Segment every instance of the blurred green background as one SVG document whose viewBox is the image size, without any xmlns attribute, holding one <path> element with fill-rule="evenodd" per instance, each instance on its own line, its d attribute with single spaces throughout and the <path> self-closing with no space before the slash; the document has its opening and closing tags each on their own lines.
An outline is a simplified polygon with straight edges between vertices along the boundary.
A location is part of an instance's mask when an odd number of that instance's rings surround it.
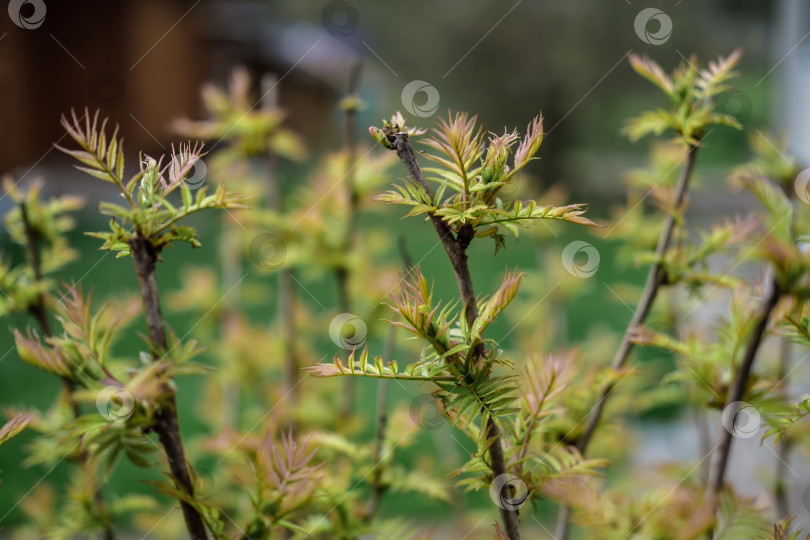
<svg viewBox="0 0 810 540">
<path fill-rule="evenodd" d="M 591 218 L 604 222 L 610 209 L 623 201 L 623 172 L 644 162 L 648 143 L 632 144 L 618 132 L 627 118 L 646 108 L 663 105 L 662 96 L 632 72 L 625 58 L 630 51 L 649 54 L 668 69 L 694 53 L 704 62 L 742 46 L 746 52 L 728 111 L 739 116 L 748 130 L 779 128 L 779 71 L 764 77 L 774 65 L 777 3 L 736 0 L 704 2 L 520 2 L 315 2 L 203 2 L 174 1 L 49 3 L 45 25 L 35 30 L 23 30 L 2 19 L 0 49 L 0 86 L 9 90 L 0 111 L 4 143 L 0 153 L 0 168 L 25 183 L 40 175 L 46 182 L 46 193 L 80 193 L 90 200 L 70 241 L 84 256 L 58 277 L 79 282 L 99 299 L 137 288 L 130 261 L 96 251 L 100 242 L 80 232 L 106 229 L 106 221 L 95 212 L 98 201 L 114 196 L 110 189 L 80 178 L 50 146 L 62 136 L 57 118 L 72 107 L 96 106 L 121 124 L 133 164 L 137 148 L 155 156 L 177 138 L 167 126 L 174 117 L 200 115 L 199 85 L 207 80 L 222 83 L 233 64 L 246 64 L 255 75 L 272 72 L 279 78 L 279 104 L 289 111 L 289 126 L 302 135 L 312 155 L 339 147 L 341 115 L 336 105 L 344 90 L 349 64 L 359 56 L 364 68 L 359 94 L 368 103 L 357 124 L 362 138 L 366 127 L 404 107 L 400 92 L 409 81 L 425 80 L 436 88 L 441 98 L 437 113 L 411 122 L 428 127 L 449 109 L 475 111 L 488 130 L 522 129 L 542 109 L 548 135 L 527 177 L 536 192 L 562 185 L 569 201 L 589 203 Z M 595 326 L 621 331 L 632 314 L 602 283 L 641 283 L 645 272 L 615 261 L 616 243 L 568 224 L 552 224 L 555 233 L 539 237 L 521 236 L 493 259 L 490 242 L 479 242 L 471 251 L 472 275 L 479 293 L 495 289 L 506 268 L 536 269 L 547 254 L 557 257 L 567 243 L 583 237 L 598 248 L 601 258 L 597 284 L 589 287 L 587 301 L 558 306 L 569 331 L 564 340 L 574 344 Z M 60 382 L 19 361 L 8 329 L 32 322 L 23 316 L 0 323 L 0 406 L 47 408 L 60 390 Z M 430 227 L 416 219 L 401 222 L 397 208 L 363 214 L 360 226 L 404 235 L 411 255 L 440 289 L 453 289 L 449 267 Z M 20 457 L 30 440 L 27 434 L 0 448 L 0 527 L 11 527 L 21 518 L 16 503 L 44 477 L 56 486 L 65 479 L 68 465 L 49 471 L 21 466 Z M 218 265 L 215 247 L 222 223 L 217 215 L 194 219 L 204 248 L 196 250 L 182 244 L 166 253 L 157 273 L 162 293 L 179 289 L 191 267 Z M 749 156 L 745 135 L 718 127 L 698 160 L 698 174 L 707 193 L 723 198 L 726 171 Z M 643 42 L 634 29 L 634 20 L 643 6 L 661 8 L 672 19 L 673 33 L 661 46 Z M 191 376 L 178 382 L 181 426 L 187 441 L 203 433 L 205 424 L 195 411 L 200 383 Z M 314 312 L 320 311 L 310 294 L 330 310 L 338 306 L 333 280 L 303 278 L 301 299 Z M 447 509 L 417 497 L 397 497 L 395 513 L 442 518 Z M 107 491 L 148 490 L 142 472 L 122 461 Z M 310 176 L 314 162 L 283 166 L 280 173 L 287 191 Z M 115 349 L 124 352 L 142 347 L 143 324 L 138 320 Z M 197 320 L 167 311 L 167 322 L 181 337 L 191 330 Z M 360 406 L 371 408 L 377 397 L 375 381 L 361 381 Z M 430 433 L 424 433 L 418 446 L 404 455 L 406 461 L 435 447 Z M 2 231 L 0 241 L 4 257 L 19 262 L 23 256 Z M 392 384 L 390 402 L 410 401 L 414 395 Z M 268 306 L 275 306 L 275 279 L 268 277 Z M 325 329 L 321 353 L 331 356 L 334 348 Z M 495 338 L 510 331 L 504 321 L 491 329 Z M 370 335 L 371 347 L 381 351 L 384 335 Z M 394 263 L 398 256 L 393 240 L 389 255 Z M 0 200 L 0 212 L 10 208 L 8 199 Z M 711 198 L 695 211 L 712 207 Z"/>
</svg>

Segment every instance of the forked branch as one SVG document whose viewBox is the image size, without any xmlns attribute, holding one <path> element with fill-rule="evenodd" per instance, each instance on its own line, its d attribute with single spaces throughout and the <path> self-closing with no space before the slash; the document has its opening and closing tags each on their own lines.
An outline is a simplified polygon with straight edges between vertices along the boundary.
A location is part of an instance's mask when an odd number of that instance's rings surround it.
<svg viewBox="0 0 810 540">
<path fill-rule="evenodd" d="M 466 250 L 475 233 L 470 225 L 464 225 L 455 236 L 449 226 L 438 216 L 431 212 L 429 216 L 434 227 L 450 260 L 465 309 L 465 316 L 468 326 L 472 327 L 478 316 L 478 309 L 468 264 Z M 407 133 L 399 132 L 394 135 L 393 146 L 398 156 L 405 166 L 409 177 L 420 185 L 433 200 L 433 195 L 416 159 Z M 491 469 L 495 478 L 507 473 L 500 431 L 490 415 L 486 425 L 488 439 L 494 438 L 494 442 L 489 448 Z M 518 514 L 504 505 L 500 505 L 500 513 L 505 532 L 509 540 L 520 540 Z M 483 353 L 483 343 L 476 346 L 475 357 L 480 358 Z"/>
</svg>

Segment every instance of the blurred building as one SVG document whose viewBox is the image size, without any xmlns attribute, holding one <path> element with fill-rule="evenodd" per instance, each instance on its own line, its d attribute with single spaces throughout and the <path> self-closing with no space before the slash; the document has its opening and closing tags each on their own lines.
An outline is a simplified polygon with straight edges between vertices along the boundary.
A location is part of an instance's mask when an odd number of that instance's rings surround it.
<svg viewBox="0 0 810 540">
<path fill-rule="evenodd" d="M 325 124 L 334 119 L 334 106 L 341 93 L 355 52 L 318 24 L 289 25 L 278 19 L 268 4 L 253 2 L 210 2 L 183 0 L 148 0 L 59 2 L 43 0 L 29 1 L 11 0 L 8 17 L 0 17 L 0 128 L 4 135 L 0 150 L 0 171 L 22 170 L 60 158 L 51 146 L 65 135 L 58 118 L 72 109 L 98 109 L 120 126 L 129 152 L 138 149 L 157 155 L 179 138 L 168 130 L 170 121 L 179 116 L 200 116 L 199 90 L 202 83 L 213 79 L 223 84 L 233 64 L 245 64 L 256 76 L 269 72 L 278 75 L 281 105 L 288 109 L 293 128 L 316 141 Z"/>
</svg>

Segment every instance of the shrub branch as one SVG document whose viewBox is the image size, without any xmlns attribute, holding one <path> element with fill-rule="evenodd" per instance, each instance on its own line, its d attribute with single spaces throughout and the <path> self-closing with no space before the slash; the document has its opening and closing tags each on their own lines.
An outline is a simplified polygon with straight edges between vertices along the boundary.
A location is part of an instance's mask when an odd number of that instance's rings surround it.
<svg viewBox="0 0 810 540">
<path fill-rule="evenodd" d="M 724 410 L 733 403 L 742 401 L 748 387 L 752 367 L 772 313 L 781 297 L 781 290 L 776 280 L 772 278 L 768 284 L 769 288 L 761 306 L 756 325 L 750 335 L 733 385 L 725 403 Z M 719 495 L 721 493 L 733 438 L 732 430 L 722 426 L 718 431 L 718 438 L 711 464 L 708 487 L 712 509 L 716 509 Z"/>
<path fill-rule="evenodd" d="M 20 204 L 21 218 L 25 233 L 27 245 L 27 251 L 35 280 L 38 284 L 42 282 L 43 276 L 39 246 L 40 233 L 32 226 L 25 199 Z M 29 310 L 36 319 L 44 335 L 49 338 L 53 335 L 51 325 L 46 312 L 44 295 L 40 293 L 33 304 L 29 305 Z M 74 418 L 77 419 L 81 417 L 81 411 L 78 403 L 75 398 L 76 385 L 74 381 L 65 377 L 61 377 L 62 382 L 65 389 L 66 398 Z M 94 502 L 104 515 L 106 515 L 106 504 L 100 489 L 96 486 L 93 493 Z M 102 526 L 102 533 L 104 540 L 115 540 L 115 535 L 110 523 L 105 521 Z M 81 451 L 78 456 L 79 463 L 82 467 L 87 468 L 87 455 Z"/>
<path fill-rule="evenodd" d="M 150 339 L 153 345 L 153 358 L 156 362 L 159 358 L 158 351 L 167 351 L 167 341 L 156 281 L 156 264 L 159 250 L 139 232 L 129 242 L 139 285 Z M 154 426 L 165 452 L 172 477 L 177 488 L 185 492 L 189 497 L 193 497 L 194 490 L 180 434 L 174 390 L 167 385 L 164 389 L 166 396 L 159 411 L 157 412 Z M 181 499 L 180 503 L 187 529 L 192 540 L 208 540 L 207 532 L 199 511 L 187 501 Z"/>
<path fill-rule="evenodd" d="M 628 325 L 612 363 L 612 368 L 617 371 L 624 366 L 634 345 L 630 338 L 633 330 L 644 323 L 660 288 L 668 282 L 662 261 L 671 243 L 676 221 L 675 213 L 671 213 L 667 217 L 656 248 L 656 260 L 649 270 L 643 292 L 632 318 Z M 601 419 L 605 407 L 613 392 L 616 383 L 610 382 L 602 391 L 590 414 L 587 425 L 583 433 L 577 440 L 576 448 L 584 456 Z M 688 144 L 685 164 L 681 171 L 677 184 L 674 208 L 679 209 L 684 202 L 697 155 L 698 144 Z M 566 540 L 568 535 L 569 507 L 562 506 L 559 513 L 556 535 L 557 540 Z"/>
<path fill-rule="evenodd" d="M 466 250 L 474 235 L 471 225 L 463 225 L 456 237 L 442 218 L 430 212 L 429 217 L 450 260 L 465 309 L 465 316 L 468 326 L 472 327 L 478 316 L 478 309 L 468 264 Z M 399 132 L 394 135 L 393 146 L 399 158 L 403 163 L 410 178 L 419 184 L 432 200 L 433 194 L 418 164 L 407 133 Z M 490 415 L 486 423 L 487 439 L 495 439 L 489 448 L 490 458 L 490 465 L 493 475 L 497 477 L 507 473 L 500 431 Z M 515 511 L 500 506 L 500 513 L 505 532 L 509 540 L 520 540 L 518 517 Z M 476 346 L 474 357 L 479 359 L 483 354 L 483 344 L 479 342 Z"/>
</svg>

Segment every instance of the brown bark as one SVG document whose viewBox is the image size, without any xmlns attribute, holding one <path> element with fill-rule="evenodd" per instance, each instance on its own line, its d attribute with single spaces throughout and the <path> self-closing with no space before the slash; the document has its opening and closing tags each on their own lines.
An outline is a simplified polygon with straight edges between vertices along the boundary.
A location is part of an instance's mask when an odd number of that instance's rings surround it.
<svg viewBox="0 0 810 540">
<path fill-rule="evenodd" d="M 771 315 L 781 296 L 781 292 L 778 284 L 775 279 L 768 284 L 770 288 L 763 301 L 756 325 L 750 335 L 732 387 L 726 399 L 725 408 L 735 402 L 742 401 L 748 388 L 751 370 L 764 335 Z M 718 496 L 722 490 L 733 438 L 731 430 L 722 425 L 718 433 L 718 439 L 710 470 L 709 481 L 709 493 L 712 506 L 716 508 Z"/>
<path fill-rule="evenodd" d="M 445 222 L 440 217 L 430 212 L 429 216 L 434 227 L 450 260 L 465 309 L 465 319 L 470 327 L 479 315 L 467 258 L 466 250 L 475 233 L 469 225 L 463 226 L 456 236 Z M 409 140 L 407 133 L 400 132 L 395 134 L 392 142 L 398 156 L 405 166 L 409 177 L 416 182 L 433 198 L 432 192 L 419 166 Z M 488 438 L 496 437 L 489 449 L 491 470 L 495 478 L 507 473 L 500 431 L 490 417 L 486 425 Z M 514 540 L 520 540 L 519 524 L 516 512 L 499 505 L 501 520 L 508 538 Z M 474 356 L 479 359 L 483 354 L 483 345 L 478 343 Z"/>
<path fill-rule="evenodd" d="M 155 350 L 152 357 L 155 361 L 159 360 L 158 351 L 167 351 L 167 341 L 158 293 L 155 267 L 159 251 L 138 232 L 130 241 L 130 247 L 140 288 L 149 337 Z M 166 396 L 156 416 L 154 428 L 165 451 L 170 471 L 176 487 L 193 498 L 194 490 L 189 469 L 180 435 L 175 394 L 168 385 L 165 389 Z M 189 535 L 192 540 L 207 540 L 208 536 L 201 516 L 195 507 L 181 499 L 180 504 Z"/>
<path fill-rule="evenodd" d="M 286 385 L 285 399 L 289 399 L 293 406 L 298 402 L 298 386 L 300 379 L 300 369 L 296 342 L 297 338 L 296 317 L 296 302 L 293 270 L 282 266 L 278 273 L 278 296 L 277 317 L 281 320 L 282 334 L 284 341 L 284 369 Z M 268 150 L 265 155 L 269 204 L 272 209 L 278 212 L 283 211 L 281 186 L 276 170 L 277 157 L 274 153 Z M 277 87 L 278 81 L 274 74 L 266 74 L 262 80 L 262 107 L 266 110 L 274 110 L 278 105 L 279 92 Z M 289 427 L 293 427 L 295 422 L 290 422 Z"/>
<path fill-rule="evenodd" d="M 26 205 L 24 201 L 19 204 L 27 242 L 27 250 L 34 275 L 34 279 L 37 283 L 41 282 L 43 277 L 39 244 L 39 233 L 32 227 Z M 47 315 L 44 296 L 40 294 L 34 303 L 28 308 L 32 315 L 36 318 L 44 336 L 48 337 L 52 336 L 52 328 Z M 75 381 L 62 377 L 62 382 L 65 389 L 66 398 L 74 418 L 78 419 L 81 415 L 80 407 L 74 396 L 76 388 Z M 106 515 L 106 504 L 100 489 L 96 488 L 93 494 L 95 503 L 102 514 Z M 115 535 L 112 527 L 108 522 L 102 525 L 103 540 L 115 540 Z M 87 455 L 81 451 L 78 456 L 78 461 L 82 467 L 86 467 L 87 461 Z"/>
<path fill-rule="evenodd" d="M 668 215 L 658 242 L 656 252 L 656 261 L 650 268 L 642 295 L 612 363 L 613 370 L 619 370 L 624 366 L 634 345 L 630 340 L 630 334 L 633 329 L 644 323 L 660 288 L 666 284 L 666 276 L 661 262 L 671 242 L 675 224 L 675 215 Z M 583 433 L 577 440 L 576 447 L 584 455 L 600 421 L 606 404 L 612 394 L 615 385 L 611 383 L 604 388 L 590 414 L 587 425 Z M 699 146 L 689 144 L 686 157 L 686 162 L 680 174 L 676 188 L 675 209 L 679 208 L 684 202 Z M 568 536 L 568 520 L 570 513 L 567 507 L 561 507 L 558 517 L 556 536 L 556 540 L 566 540 Z"/>
<path fill-rule="evenodd" d="M 357 158 L 356 110 L 356 104 L 351 104 L 346 110 L 344 139 L 346 158 L 346 173 L 344 179 L 349 200 L 349 214 L 344 249 L 344 253 L 350 254 L 356 243 L 359 196 L 355 187 L 355 170 Z M 339 308 L 342 313 L 351 313 L 350 290 L 350 271 L 345 265 L 334 270 L 338 286 Z M 356 397 L 356 382 L 354 377 L 347 377 L 344 383 L 344 393 L 342 407 L 342 415 L 353 414 Z M 354 60 L 350 69 L 347 91 L 347 97 L 355 100 L 363 64 L 358 60 Z"/>
</svg>

